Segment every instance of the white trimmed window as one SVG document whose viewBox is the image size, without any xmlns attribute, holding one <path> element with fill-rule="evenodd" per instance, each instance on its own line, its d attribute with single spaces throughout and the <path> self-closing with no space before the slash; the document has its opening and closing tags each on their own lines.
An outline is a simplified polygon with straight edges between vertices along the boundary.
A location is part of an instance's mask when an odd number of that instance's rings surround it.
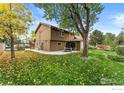
<svg viewBox="0 0 124 93">
<path fill-rule="evenodd" d="M 60 31 L 59 32 L 59 36 L 63 37 L 64 36 L 64 32 Z"/>
</svg>

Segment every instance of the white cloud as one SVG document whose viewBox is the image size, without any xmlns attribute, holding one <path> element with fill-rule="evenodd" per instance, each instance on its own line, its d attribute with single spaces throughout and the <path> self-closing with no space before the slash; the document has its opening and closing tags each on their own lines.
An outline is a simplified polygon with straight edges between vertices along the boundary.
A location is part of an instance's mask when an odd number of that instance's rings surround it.
<svg viewBox="0 0 124 93">
<path fill-rule="evenodd" d="M 120 26 L 124 26 L 124 13 L 120 13 L 122 14 L 118 14 L 113 17 L 112 18 L 112 19 L 116 25 Z"/>
</svg>

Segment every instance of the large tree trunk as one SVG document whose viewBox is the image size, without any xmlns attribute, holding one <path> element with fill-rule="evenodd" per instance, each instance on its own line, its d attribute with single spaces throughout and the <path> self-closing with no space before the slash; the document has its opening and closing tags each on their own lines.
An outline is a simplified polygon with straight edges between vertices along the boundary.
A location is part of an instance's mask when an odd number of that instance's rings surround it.
<svg viewBox="0 0 124 93">
<path fill-rule="evenodd" d="M 11 37 L 11 59 L 14 59 L 15 57 L 14 44 L 14 39 L 15 38 Z"/>
<path fill-rule="evenodd" d="M 11 22 L 11 13 L 10 15 L 10 28 L 9 26 L 11 33 L 7 35 L 11 36 L 10 37 L 11 43 L 11 59 L 14 59 L 15 57 L 14 44 L 14 38 L 12 29 Z M 10 4 L 10 11 L 12 11 L 12 6 L 10 2 L 9 6 Z"/>
<path fill-rule="evenodd" d="M 88 58 L 88 34 L 84 36 L 83 39 L 83 49 L 82 58 Z"/>
</svg>

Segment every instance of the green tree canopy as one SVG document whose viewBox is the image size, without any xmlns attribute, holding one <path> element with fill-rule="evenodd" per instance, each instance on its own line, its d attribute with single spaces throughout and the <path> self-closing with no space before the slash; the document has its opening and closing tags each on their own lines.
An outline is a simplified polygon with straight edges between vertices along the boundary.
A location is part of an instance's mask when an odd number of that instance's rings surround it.
<svg viewBox="0 0 124 93">
<path fill-rule="evenodd" d="M 33 32 L 32 30 L 31 35 L 28 39 L 32 41 L 34 41 L 36 39 L 36 35 L 34 30 Z"/>
<path fill-rule="evenodd" d="M 90 40 L 89 43 L 94 46 L 96 46 L 96 44 L 102 44 L 103 43 L 104 35 L 103 37 L 103 32 L 101 32 L 101 31 L 96 29 L 96 30 L 93 31 L 90 36 Z"/>
<path fill-rule="evenodd" d="M 118 45 L 123 44 L 124 46 L 124 31 L 122 31 L 118 34 L 117 39 L 117 43 Z"/>
<path fill-rule="evenodd" d="M 114 42 L 116 38 L 115 34 L 110 33 L 106 33 L 104 36 L 104 44 L 109 45 L 111 45 L 113 42 L 114 44 Z"/>
<path fill-rule="evenodd" d="M 104 43 L 106 45 L 108 45 L 112 47 L 112 49 L 116 49 L 115 48 L 117 45 L 116 41 L 116 37 L 115 34 L 110 33 L 106 33 L 104 36 L 103 44 Z"/>
</svg>

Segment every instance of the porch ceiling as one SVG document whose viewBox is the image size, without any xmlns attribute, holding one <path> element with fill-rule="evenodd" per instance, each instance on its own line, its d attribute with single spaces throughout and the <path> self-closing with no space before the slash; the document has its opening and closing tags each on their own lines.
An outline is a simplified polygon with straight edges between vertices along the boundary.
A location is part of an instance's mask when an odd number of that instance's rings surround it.
<svg viewBox="0 0 124 93">
<path fill-rule="evenodd" d="M 72 39 L 69 41 L 83 41 L 80 39 Z"/>
</svg>

